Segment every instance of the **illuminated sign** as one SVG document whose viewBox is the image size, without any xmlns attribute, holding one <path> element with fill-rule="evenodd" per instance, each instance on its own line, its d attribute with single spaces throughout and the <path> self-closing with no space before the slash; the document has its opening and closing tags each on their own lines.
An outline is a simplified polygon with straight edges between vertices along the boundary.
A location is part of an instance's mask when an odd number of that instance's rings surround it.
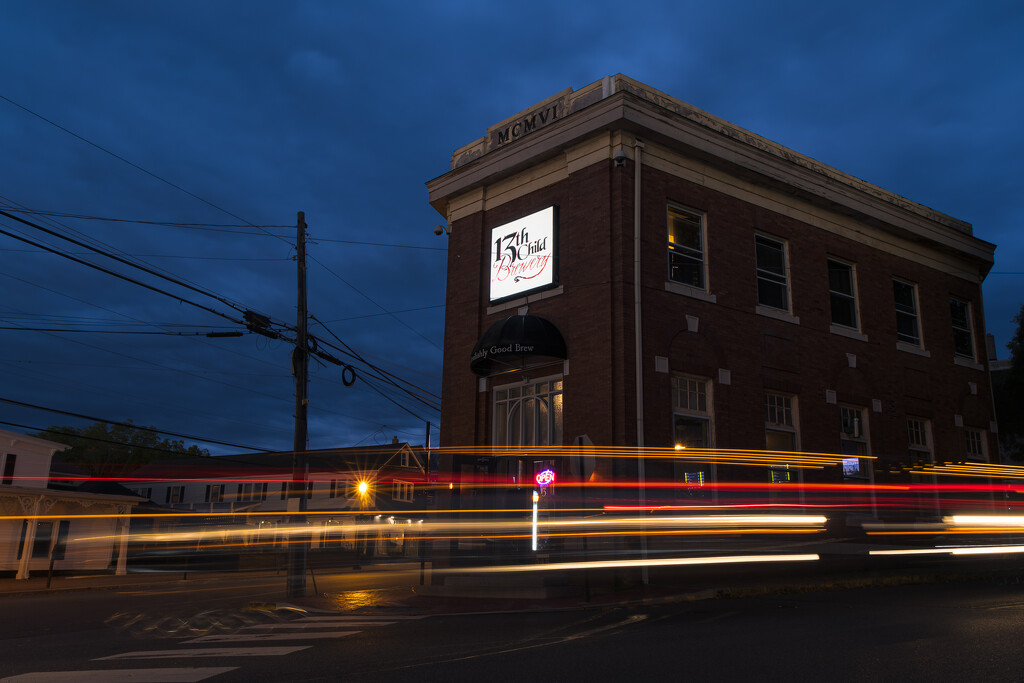
<svg viewBox="0 0 1024 683">
<path fill-rule="evenodd" d="M 538 473 L 535 478 L 536 481 L 539 486 L 546 486 L 555 482 L 555 472 L 549 468 Z"/>
<path fill-rule="evenodd" d="M 843 458 L 842 464 L 844 477 L 857 477 L 861 476 L 860 465 L 859 458 L 853 457 L 851 458 Z"/>
<path fill-rule="evenodd" d="M 556 241 L 557 207 L 552 206 L 491 230 L 489 260 L 490 282 L 489 299 L 492 303 L 557 285 Z"/>
</svg>

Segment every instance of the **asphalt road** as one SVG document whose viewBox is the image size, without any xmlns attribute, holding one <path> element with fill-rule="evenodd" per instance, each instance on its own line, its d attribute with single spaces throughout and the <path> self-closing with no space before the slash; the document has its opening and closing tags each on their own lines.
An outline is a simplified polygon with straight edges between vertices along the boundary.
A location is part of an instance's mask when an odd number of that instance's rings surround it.
<svg viewBox="0 0 1024 683">
<path fill-rule="evenodd" d="M 888 587 L 572 611 L 436 616 L 378 608 L 370 616 L 341 612 L 255 611 L 242 608 L 266 590 L 256 583 L 211 591 L 108 591 L 1 598 L 0 606 L 6 618 L 0 631 L 0 674 L 13 681 L 383 681 L 484 680 L 492 681 L 749 680 L 912 681 L 1021 680 L 1019 646 L 1024 636 L 1024 590 L 1018 584 L 977 583 Z"/>
</svg>

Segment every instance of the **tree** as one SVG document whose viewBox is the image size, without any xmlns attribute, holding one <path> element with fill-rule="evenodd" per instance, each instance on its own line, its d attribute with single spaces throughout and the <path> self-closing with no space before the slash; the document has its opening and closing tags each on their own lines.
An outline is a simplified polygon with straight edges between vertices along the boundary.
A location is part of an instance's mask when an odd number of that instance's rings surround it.
<svg viewBox="0 0 1024 683">
<path fill-rule="evenodd" d="M 999 429 L 999 439 L 1001 455 L 1012 460 L 1019 461 L 1024 460 L 1024 304 L 1014 320 L 1017 324 L 1015 335 L 1006 346 L 1011 353 L 1011 361 L 1009 370 L 999 371 L 992 374 L 993 390 Z"/>
<path fill-rule="evenodd" d="M 100 422 L 79 428 L 54 426 L 36 435 L 40 438 L 69 445 L 69 449 L 62 452 L 59 457 L 78 466 L 93 476 L 122 476 L 153 460 L 184 456 L 209 456 L 209 451 L 194 445 L 187 447 L 182 440 L 163 439 L 151 428 L 136 427 L 130 420 L 123 424 L 111 424 Z"/>
</svg>

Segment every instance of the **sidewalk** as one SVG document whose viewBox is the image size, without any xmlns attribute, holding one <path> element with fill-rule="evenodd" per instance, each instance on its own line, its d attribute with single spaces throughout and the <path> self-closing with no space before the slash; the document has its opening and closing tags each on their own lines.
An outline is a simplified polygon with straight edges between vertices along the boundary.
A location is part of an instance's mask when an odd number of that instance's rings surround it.
<svg viewBox="0 0 1024 683">
<path fill-rule="evenodd" d="M 5 596 L 34 595 L 75 591 L 176 588 L 201 590 L 219 582 L 237 583 L 251 580 L 280 581 L 281 588 L 276 602 L 262 602 L 252 606 L 271 608 L 287 605 L 317 611 L 368 614 L 404 613 L 408 614 L 445 615 L 564 610 L 579 610 L 691 602 L 700 600 L 738 598 L 761 595 L 921 583 L 981 580 L 995 580 L 1009 583 L 1021 581 L 1022 570 L 1014 564 L 993 566 L 982 563 L 961 563 L 954 566 L 899 566 L 882 571 L 869 571 L 846 567 L 819 573 L 749 573 L 710 572 L 689 574 L 616 589 L 592 590 L 589 597 L 581 587 L 573 595 L 518 597 L 515 582 L 493 584 L 491 593 L 467 597 L 419 586 L 419 570 L 368 564 L 361 571 L 347 568 L 321 573 L 306 581 L 307 596 L 299 598 L 286 598 L 286 574 L 274 571 L 181 573 L 131 573 L 121 576 L 106 574 L 54 576 L 48 589 L 45 573 L 26 580 L 0 577 L 0 602 Z"/>
</svg>

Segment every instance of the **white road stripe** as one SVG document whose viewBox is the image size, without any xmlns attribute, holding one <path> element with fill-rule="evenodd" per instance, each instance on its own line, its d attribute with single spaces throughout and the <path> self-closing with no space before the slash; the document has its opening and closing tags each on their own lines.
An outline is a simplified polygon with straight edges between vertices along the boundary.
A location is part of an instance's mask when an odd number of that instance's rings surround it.
<svg viewBox="0 0 1024 683">
<path fill-rule="evenodd" d="M 316 622 L 307 622 L 303 623 L 293 622 L 258 624 L 244 627 L 240 630 L 273 630 L 304 629 L 314 629 L 330 627 L 355 627 L 384 626 L 396 623 L 391 621 L 318 621 Z"/>
<path fill-rule="evenodd" d="M 325 631 L 323 632 L 273 633 L 224 634 L 204 636 L 183 642 L 182 644 L 192 644 L 226 642 L 267 641 L 298 640 L 339 638 L 359 633 L 359 631 Z"/>
<path fill-rule="evenodd" d="M 194 657 L 226 657 L 279 656 L 289 654 L 312 646 L 248 647 L 218 648 L 199 648 L 130 652 L 93 659 L 93 661 L 129 659 L 160 659 Z"/>
<path fill-rule="evenodd" d="M 77 683 L 193 683 L 237 669 L 239 667 L 205 667 L 203 668 L 163 668 L 141 669 L 91 670 L 28 673 L 0 679 L 0 683 L 59 683 L 65 681 Z"/>
</svg>

